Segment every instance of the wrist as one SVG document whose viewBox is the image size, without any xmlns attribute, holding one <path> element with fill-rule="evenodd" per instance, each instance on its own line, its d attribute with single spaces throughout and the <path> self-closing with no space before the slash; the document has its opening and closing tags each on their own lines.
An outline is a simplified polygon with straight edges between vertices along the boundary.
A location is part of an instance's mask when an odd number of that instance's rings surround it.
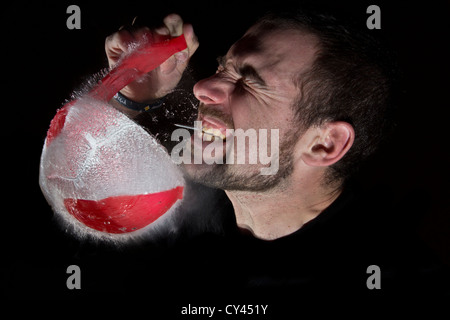
<svg viewBox="0 0 450 320">
<path fill-rule="evenodd" d="M 156 109 L 162 106 L 164 102 L 163 98 L 157 99 L 153 101 L 144 103 L 140 102 L 137 102 L 130 99 L 123 94 L 119 92 L 118 92 L 114 95 L 114 99 L 122 105 L 128 109 L 140 112 L 148 112 Z"/>
</svg>

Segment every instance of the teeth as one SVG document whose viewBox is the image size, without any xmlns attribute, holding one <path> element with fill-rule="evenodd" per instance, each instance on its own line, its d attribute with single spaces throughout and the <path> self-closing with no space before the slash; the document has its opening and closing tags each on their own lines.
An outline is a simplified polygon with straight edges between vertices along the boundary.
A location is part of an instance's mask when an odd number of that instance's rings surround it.
<svg viewBox="0 0 450 320">
<path fill-rule="evenodd" d="M 201 130 L 207 135 L 204 135 L 204 140 L 208 141 L 212 141 L 213 136 L 221 139 L 224 140 L 226 136 L 224 134 L 223 135 L 219 129 L 209 128 L 205 127 Z"/>
</svg>

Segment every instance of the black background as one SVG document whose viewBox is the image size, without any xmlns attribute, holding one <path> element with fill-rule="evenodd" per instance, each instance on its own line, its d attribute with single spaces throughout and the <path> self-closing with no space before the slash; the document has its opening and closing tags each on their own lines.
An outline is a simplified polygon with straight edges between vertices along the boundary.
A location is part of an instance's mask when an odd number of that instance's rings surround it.
<svg viewBox="0 0 450 320">
<path fill-rule="evenodd" d="M 232 43 L 238 39 L 259 15 L 272 8 L 286 7 L 304 3 L 347 17 L 364 28 L 368 15 L 365 9 L 372 3 L 381 7 L 381 30 L 370 31 L 385 42 L 397 52 L 400 67 L 403 72 L 396 133 L 383 149 L 363 167 L 357 178 L 365 188 L 384 188 L 392 191 L 396 199 L 406 207 L 419 208 L 420 216 L 406 217 L 408 227 L 416 228 L 427 243 L 446 263 L 450 264 L 450 244 L 449 168 L 450 158 L 448 129 L 449 59 L 448 39 L 450 35 L 448 21 L 449 4 L 444 1 L 413 2 L 403 1 L 393 3 L 385 1 L 298 1 L 294 2 L 272 1 L 245 2 L 241 1 L 211 1 L 203 4 L 197 1 L 95 2 L 13 2 L 2 5 L 2 66 L 3 90 L 1 96 L 2 119 L 3 199 L 2 208 L 2 293 L 10 298 L 27 299 L 45 298 L 53 299 L 79 297 L 83 295 L 68 290 L 65 285 L 67 265 L 80 263 L 76 256 L 80 246 L 87 247 L 92 246 L 91 254 L 96 255 L 103 247 L 85 243 L 81 244 L 69 235 L 56 223 L 51 209 L 43 197 L 38 184 L 39 159 L 48 126 L 56 111 L 77 87 L 90 75 L 105 67 L 104 38 L 137 16 L 140 24 L 157 25 L 166 14 L 176 12 L 193 25 L 200 42 L 200 48 L 191 61 L 194 77 L 200 79 L 213 73 L 216 67 L 215 57 L 224 54 Z M 81 30 L 68 30 L 66 26 L 66 9 L 72 3 L 81 7 Z M 380 218 L 388 223 L 389 218 L 380 213 Z M 140 263 L 138 258 L 129 264 Z"/>
</svg>

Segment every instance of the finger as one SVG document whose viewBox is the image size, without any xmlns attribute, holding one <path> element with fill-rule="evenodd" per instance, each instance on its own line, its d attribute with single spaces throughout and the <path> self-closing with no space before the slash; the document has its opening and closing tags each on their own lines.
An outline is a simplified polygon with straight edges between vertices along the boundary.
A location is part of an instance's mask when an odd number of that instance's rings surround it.
<svg viewBox="0 0 450 320">
<path fill-rule="evenodd" d="M 123 52 L 127 50 L 128 46 L 134 39 L 131 33 L 126 30 L 121 30 L 107 37 L 105 41 L 105 49 L 108 53 L 109 50 L 117 52 L 119 50 Z"/>
<path fill-rule="evenodd" d="M 148 27 L 141 27 L 143 28 L 136 29 L 132 34 L 134 38 L 135 41 L 137 42 L 141 41 L 146 40 L 150 37 L 151 37 L 152 32 L 151 31 Z"/>
<path fill-rule="evenodd" d="M 187 49 L 186 49 L 175 54 L 167 61 L 162 65 L 161 72 L 168 73 L 172 72 L 176 68 L 179 73 L 182 74 L 187 66 L 190 58 L 198 48 L 199 44 L 197 37 L 195 35 L 192 25 L 186 23 L 183 27 L 183 31 L 186 41 L 187 45 Z"/>
<path fill-rule="evenodd" d="M 163 22 L 169 31 L 171 36 L 173 37 L 180 36 L 183 32 L 183 21 L 181 17 L 179 15 L 175 14 L 170 14 L 164 18 Z"/>
<path fill-rule="evenodd" d="M 173 72 L 177 66 L 177 61 L 175 57 L 176 56 L 171 56 L 170 58 L 161 64 L 159 69 L 162 74 L 169 74 Z"/>
<path fill-rule="evenodd" d="M 163 27 L 158 28 L 153 31 L 153 35 L 154 41 L 158 42 L 163 41 L 170 38 L 170 33 L 169 29 L 165 26 L 161 26 Z"/>
<path fill-rule="evenodd" d="M 162 27 L 156 29 L 153 31 L 157 34 L 165 36 L 169 36 L 170 35 L 170 31 L 169 30 L 166 26 L 162 26 Z"/>
<path fill-rule="evenodd" d="M 162 74 L 171 74 L 176 68 L 181 74 L 186 67 L 190 58 L 196 50 L 198 48 L 199 44 L 194 32 L 191 24 L 183 24 L 183 20 L 178 14 L 172 14 L 165 17 L 163 21 L 164 25 L 154 31 L 157 35 L 175 37 L 184 34 L 186 39 L 187 49 L 184 50 L 175 54 L 167 60 L 162 64 L 160 65 L 159 70 Z"/>
<path fill-rule="evenodd" d="M 183 27 L 183 31 L 186 41 L 187 45 L 187 49 L 184 50 L 175 54 L 174 56 L 178 64 L 179 63 L 180 64 L 179 69 L 185 67 L 187 64 L 189 59 L 194 53 L 195 52 L 199 45 L 197 38 L 194 33 L 192 25 L 186 23 Z"/>
<path fill-rule="evenodd" d="M 198 38 L 196 36 L 194 32 L 193 26 L 190 24 L 185 24 L 183 27 L 183 33 L 185 37 L 188 49 L 189 58 L 193 55 L 199 46 Z"/>
<path fill-rule="evenodd" d="M 109 36 L 105 40 L 105 51 L 109 62 L 111 66 L 116 63 L 118 59 L 122 56 L 124 52 L 127 52 L 130 44 L 134 41 L 134 37 L 129 31 L 125 30 L 121 30 Z"/>
</svg>

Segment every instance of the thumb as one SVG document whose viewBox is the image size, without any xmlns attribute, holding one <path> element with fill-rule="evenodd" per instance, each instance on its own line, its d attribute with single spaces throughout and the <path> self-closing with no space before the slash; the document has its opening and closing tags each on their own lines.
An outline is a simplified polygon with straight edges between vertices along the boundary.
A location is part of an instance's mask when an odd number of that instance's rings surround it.
<svg viewBox="0 0 450 320">
<path fill-rule="evenodd" d="M 175 55 L 173 55 L 167 60 L 160 65 L 160 72 L 163 74 L 169 74 L 172 72 L 173 72 L 177 65 L 177 60 L 175 57 L 176 53 Z"/>
</svg>

